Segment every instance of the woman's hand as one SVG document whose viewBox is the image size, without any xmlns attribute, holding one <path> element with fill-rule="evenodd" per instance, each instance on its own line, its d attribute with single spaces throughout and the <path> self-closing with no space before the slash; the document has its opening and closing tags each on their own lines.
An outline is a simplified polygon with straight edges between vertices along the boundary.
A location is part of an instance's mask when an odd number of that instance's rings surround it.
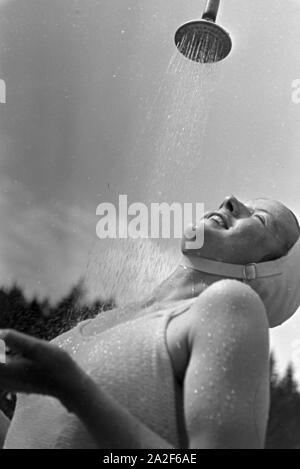
<svg viewBox="0 0 300 469">
<path fill-rule="evenodd" d="M 119 403 L 101 389 L 72 359 L 67 353 L 54 345 L 11 330 L 0 330 L 0 340 L 4 340 L 6 344 L 16 355 L 9 358 L 6 364 L 0 364 L 0 387 L 10 391 L 48 395 L 58 398 L 69 411 L 74 412 L 86 427 L 99 448 L 125 449 L 148 448 L 173 448 L 170 444 L 141 422 Z"/>
<path fill-rule="evenodd" d="M 15 392 L 41 394 L 52 396 L 64 401 L 72 383 L 79 375 L 84 374 L 72 359 L 67 352 L 52 344 L 12 330 L 0 330 L 0 339 L 4 341 L 13 354 L 6 357 L 6 364 L 0 363 L 0 387 L 8 391 Z"/>
</svg>

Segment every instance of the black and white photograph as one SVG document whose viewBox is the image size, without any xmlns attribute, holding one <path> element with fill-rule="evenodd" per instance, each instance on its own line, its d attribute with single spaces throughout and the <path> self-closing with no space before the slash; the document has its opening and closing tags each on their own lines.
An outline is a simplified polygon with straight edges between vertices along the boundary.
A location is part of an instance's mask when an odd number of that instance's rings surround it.
<svg viewBox="0 0 300 469">
<path fill-rule="evenodd" d="M 201 464 L 200 450 L 231 450 L 300 449 L 300 0 L 293 0 L 0 0 L 0 449 L 41 449 L 96 450 L 97 464 Z"/>
</svg>

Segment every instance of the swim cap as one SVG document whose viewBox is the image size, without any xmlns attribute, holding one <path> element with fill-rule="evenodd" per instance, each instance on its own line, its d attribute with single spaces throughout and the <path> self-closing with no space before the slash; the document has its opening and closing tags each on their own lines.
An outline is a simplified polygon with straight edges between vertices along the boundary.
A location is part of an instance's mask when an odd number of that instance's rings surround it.
<svg viewBox="0 0 300 469">
<path fill-rule="evenodd" d="M 273 261 L 258 263 L 252 263 L 245 265 L 232 264 L 205 259 L 194 256 L 184 256 L 181 264 L 196 270 L 221 277 L 241 280 L 251 286 L 261 298 L 265 306 L 269 322 L 270 327 L 274 327 L 278 326 L 290 318 L 296 311 L 300 305 L 300 238 L 289 251 L 287 255 Z"/>
</svg>

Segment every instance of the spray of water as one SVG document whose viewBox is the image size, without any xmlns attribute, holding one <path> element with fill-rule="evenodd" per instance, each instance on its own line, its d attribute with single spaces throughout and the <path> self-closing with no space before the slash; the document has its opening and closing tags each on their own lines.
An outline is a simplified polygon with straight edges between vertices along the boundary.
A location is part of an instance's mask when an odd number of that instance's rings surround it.
<svg viewBox="0 0 300 469">
<path fill-rule="evenodd" d="M 150 163 L 147 169 L 148 180 L 143 182 L 144 194 L 147 200 L 158 199 L 169 202 L 173 200 L 184 202 L 191 202 L 191 188 L 200 181 L 203 165 L 207 164 L 203 150 L 203 145 L 206 133 L 208 118 L 213 99 L 213 92 L 216 88 L 219 79 L 220 64 L 211 63 L 201 64 L 188 60 L 176 49 L 171 59 L 167 71 L 156 98 L 147 114 L 147 127 L 145 134 L 148 139 L 146 146 L 150 152 L 147 159 Z M 215 48 L 211 49 L 211 42 L 207 40 L 204 54 L 208 56 L 219 53 L 216 41 Z M 198 39 L 190 44 L 190 55 L 194 55 L 199 48 Z M 187 41 L 186 36 L 181 41 Z"/>
<path fill-rule="evenodd" d="M 136 188 L 136 200 L 146 203 L 157 202 L 192 202 L 190 193 L 193 186 L 200 186 L 202 164 L 206 164 L 202 148 L 212 97 L 212 93 L 216 86 L 218 75 L 219 65 L 210 63 L 204 65 L 188 60 L 176 48 L 155 98 L 147 111 L 144 129 L 131 156 L 126 154 L 134 179 L 131 184 Z M 179 242 L 173 242 L 168 246 L 164 243 L 147 239 L 129 240 L 100 240 L 90 254 L 87 276 L 87 282 L 90 290 L 104 298 L 114 298 L 118 304 L 132 303 L 144 297 L 173 271 L 181 256 Z M 199 48 L 203 49 L 203 59 L 208 61 L 219 53 L 218 44 L 204 37 L 200 43 L 196 37 L 188 46 L 192 57 L 199 52 Z M 182 41 L 185 47 L 187 38 L 183 37 Z M 199 192 L 199 201 L 203 201 Z"/>
<path fill-rule="evenodd" d="M 98 243 L 93 250 L 90 256 L 87 268 L 86 281 L 91 291 L 98 294 L 104 299 L 108 299 L 112 298 L 118 306 L 130 304 L 140 301 L 149 295 L 154 288 L 162 282 L 177 265 L 178 257 L 178 252 L 171 252 L 164 249 L 158 244 L 149 239 L 123 239 L 121 240 L 104 240 Z"/>
</svg>

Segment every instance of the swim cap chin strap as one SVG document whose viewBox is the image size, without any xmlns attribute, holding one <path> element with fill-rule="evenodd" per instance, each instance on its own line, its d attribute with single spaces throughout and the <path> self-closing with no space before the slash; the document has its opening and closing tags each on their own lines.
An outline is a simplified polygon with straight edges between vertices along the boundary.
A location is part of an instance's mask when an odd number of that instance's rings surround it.
<svg viewBox="0 0 300 469">
<path fill-rule="evenodd" d="M 282 274 L 282 265 L 284 261 L 284 257 L 277 260 L 259 263 L 250 263 L 245 265 L 225 263 L 226 262 L 215 261 L 195 256 L 188 256 L 184 255 L 180 265 L 202 272 L 227 278 L 241 279 L 247 281 L 253 280 L 260 278 L 269 277 Z"/>
</svg>

